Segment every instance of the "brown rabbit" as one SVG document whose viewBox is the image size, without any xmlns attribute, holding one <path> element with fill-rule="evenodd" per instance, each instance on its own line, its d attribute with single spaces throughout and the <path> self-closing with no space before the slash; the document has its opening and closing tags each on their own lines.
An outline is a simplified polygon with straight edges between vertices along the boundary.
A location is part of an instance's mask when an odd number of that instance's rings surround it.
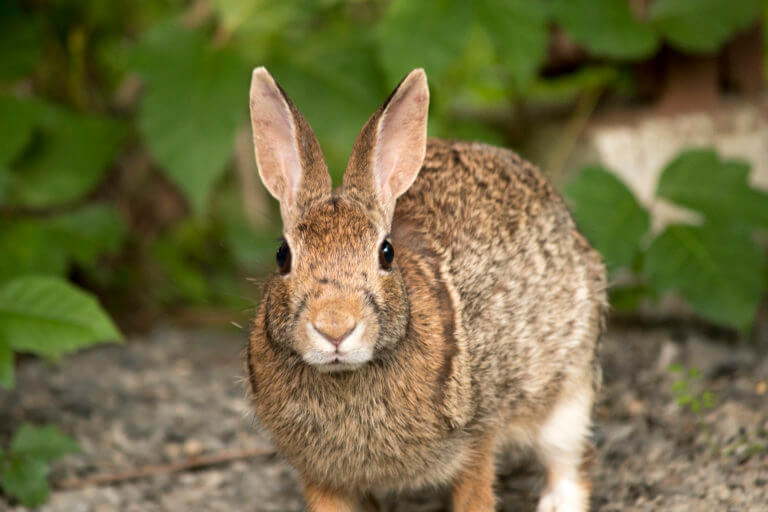
<svg viewBox="0 0 768 512">
<path fill-rule="evenodd" d="M 250 340 L 247 360 L 256 414 L 278 448 L 300 473 L 310 511 L 354 511 L 377 493 L 449 484 L 455 511 L 493 511 L 494 453 L 506 442 L 532 447 L 547 468 L 548 480 L 538 511 L 583 511 L 588 508 L 589 486 L 581 470 L 595 394 L 601 378 L 595 352 L 606 306 L 604 268 L 598 255 L 578 232 L 563 201 L 537 169 L 510 151 L 480 144 L 426 138 L 429 91 L 423 69 L 411 72 L 364 126 L 354 145 L 342 185 L 334 191 L 321 151 L 310 126 L 263 66 L 253 71 L 250 104 L 256 158 L 263 183 L 280 202 L 285 238 L 277 253 L 278 269 L 266 282 Z"/>
</svg>

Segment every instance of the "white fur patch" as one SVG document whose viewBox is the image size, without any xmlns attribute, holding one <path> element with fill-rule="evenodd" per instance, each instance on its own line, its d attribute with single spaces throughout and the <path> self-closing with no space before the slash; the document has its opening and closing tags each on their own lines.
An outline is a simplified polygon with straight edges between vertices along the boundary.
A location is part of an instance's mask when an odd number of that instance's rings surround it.
<svg viewBox="0 0 768 512">
<path fill-rule="evenodd" d="M 541 498 L 537 507 L 537 512 L 586 512 L 587 508 L 587 494 L 582 484 L 575 480 L 571 479 L 561 479 L 553 486 L 547 488 Z"/>
<path fill-rule="evenodd" d="M 584 390 L 561 401 L 552 412 L 539 431 L 536 442 L 536 448 L 548 472 L 548 484 L 539 502 L 537 512 L 585 512 L 588 507 L 588 492 L 579 475 L 579 467 L 581 463 L 585 443 L 589 433 L 592 394 L 591 390 Z"/>
<path fill-rule="evenodd" d="M 363 335 L 366 327 L 362 321 L 356 325 L 354 329 L 339 345 L 335 346 L 318 332 L 310 322 L 306 323 L 307 333 L 312 345 L 302 356 L 305 362 L 314 366 L 320 371 L 328 372 L 354 370 L 366 363 L 372 358 L 372 347 L 367 346 L 363 341 Z"/>
</svg>

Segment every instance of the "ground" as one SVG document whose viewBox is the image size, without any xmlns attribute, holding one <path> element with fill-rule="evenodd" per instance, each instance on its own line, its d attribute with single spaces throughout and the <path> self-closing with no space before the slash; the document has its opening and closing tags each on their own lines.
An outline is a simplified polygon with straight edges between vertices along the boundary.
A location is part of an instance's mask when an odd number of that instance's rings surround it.
<svg viewBox="0 0 768 512">
<path fill-rule="evenodd" d="M 97 347 L 69 358 L 59 367 L 31 359 L 20 362 L 16 392 L 0 392 L 0 443 L 6 443 L 13 428 L 23 422 L 53 422 L 78 439 L 83 452 L 55 463 L 51 478 L 54 490 L 44 512 L 159 511 L 299 511 L 303 506 L 297 479 L 291 468 L 272 451 L 267 436 L 260 432 L 248 411 L 241 356 L 246 337 L 245 333 L 158 328 L 149 336 L 129 340 L 125 345 Z M 743 343 L 733 346 L 689 326 L 612 326 L 603 343 L 604 390 L 596 412 L 595 442 L 597 447 L 591 469 L 594 491 L 592 509 L 604 511 L 768 510 L 768 358 Z M 498 478 L 499 511 L 532 511 L 543 479 L 538 467 L 521 454 L 502 456 Z M 715 394 L 714 408 L 696 414 L 678 404 L 672 388 L 679 375 L 668 371 L 672 363 L 698 368 L 703 375 L 688 386 L 695 396 L 707 389 Z M 387 499 L 386 511 L 423 512 L 447 510 L 445 490 Z M 23 508 L 0 497 L 0 510 L 19 511 Z"/>
</svg>

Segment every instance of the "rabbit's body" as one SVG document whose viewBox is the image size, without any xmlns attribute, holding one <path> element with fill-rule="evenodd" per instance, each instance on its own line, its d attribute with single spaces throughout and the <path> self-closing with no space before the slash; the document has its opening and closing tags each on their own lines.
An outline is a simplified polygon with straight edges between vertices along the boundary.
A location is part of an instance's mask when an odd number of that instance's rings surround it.
<svg viewBox="0 0 768 512">
<path fill-rule="evenodd" d="M 505 440 L 534 447 L 548 468 L 550 483 L 539 510 L 583 510 L 587 495 L 578 475 L 595 389 L 600 379 L 595 350 L 606 302 L 604 270 L 599 258 L 576 229 L 564 203 L 538 171 L 510 151 L 483 145 L 433 139 L 428 142 L 419 175 L 390 211 L 360 191 L 364 178 L 347 172 L 343 188 L 319 194 L 310 186 L 286 228 L 295 258 L 289 273 L 268 279 L 254 325 L 247 359 L 257 415 L 277 446 L 303 476 L 310 508 L 317 510 L 352 510 L 356 495 L 452 483 L 455 510 L 492 510 L 493 452 Z M 314 348 L 324 325 L 337 326 L 315 319 L 326 311 L 353 311 L 353 327 L 338 339 L 352 339 L 348 358 L 327 360 Z M 369 264 L 365 254 L 388 234 L 395 249 L 398 277 Z M 386 103 L 363 130 L 349 167 L 364 167 L 371 149 L 359 145 Z M 363 324 L 370 338 L 359 338 L 356 324 Z M 347 342 L 322 334 L 338 348 Z M 361 339 L 369 339 L 370 348 L 358 348 Z"/>
</svg>

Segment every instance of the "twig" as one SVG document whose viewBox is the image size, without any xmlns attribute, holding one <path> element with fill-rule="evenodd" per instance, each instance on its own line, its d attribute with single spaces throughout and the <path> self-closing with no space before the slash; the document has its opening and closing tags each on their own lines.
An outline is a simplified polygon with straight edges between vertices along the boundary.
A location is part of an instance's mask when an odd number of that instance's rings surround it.
<svg viewBox="0 0 768 512">
<path fill-rule="evenodd" d="M 252 450 L 227 451 L 214 454 L 191 457 L 186 460 L 164 464 L 150 465 L 115 473 L 99 473 L 83 478 L 75 478 L 60 480 L 53 484 L 54 488 L 60 490 L 78 489 L 87 487 L 109 485 L 117 483 L 149 477 L 161 474 L 170 474 L 208 467 L 261 456 L 267 456 L 276 454 L 274 448 L 261 448 Z"/>
<path fill-rule="evenodd" d="M 591 88 L 582 92 L 578 99 L 575 110 L 571 117 L 566 124 L 562 138 L 560 143 L 551 154 L 548 162 L 546 168 L 553 180 L 557 181 L 564 169 L 567 162 L 584 130 L 593 114 L 601 95 L 603 91 L 599 88 Z"/>
</svg>

